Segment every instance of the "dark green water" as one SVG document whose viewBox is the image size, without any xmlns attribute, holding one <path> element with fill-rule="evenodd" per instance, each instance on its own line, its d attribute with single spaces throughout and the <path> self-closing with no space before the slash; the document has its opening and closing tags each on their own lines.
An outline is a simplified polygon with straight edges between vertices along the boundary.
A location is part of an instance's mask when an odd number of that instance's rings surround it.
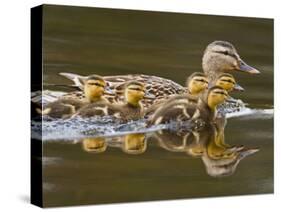
<svg viewBox="0 0 281 212">
<path fill-rule="evenodd" d="M 241 73 L 234 74 L 238 82 L 247 90 L 243 93 L 233 93 L 232 96 L 250 104 L 250 108 L 273 108 L 273 20 L 248 18 L 213 16 L 150 12 L 53 6 L 44 6 L 44 83 L 71 83 L 57 74 L 61 72 L 70 72 L 86 75 L 90 74 L 111 75 L 134 73 L 140 73 L 160 76 L 171 79 L 183 85 L 186 77 L 195 71 L 201 71 L 201 60 L 204 49 L 207 44 L 215 40 L 225 40 L 234 44 L 242 58 L 249 64 L 261 71 L 260 75 L 248 75 Z M 120 146 L 108 145 L 104 153 L 90 153 L 83 150 L 81 142 L 75 143 L 59 141 L 45 142 L 43 151 L 44 159 L 43 175 L 44 187 L 44 206 L 52 206 L 135 201 L 230 195 L 273 193 L 273 118 L 252 116 L 229 119 L 225 131 L 225 143 L 232 145 L 243 145 L 248 148 L 259 148 L 258 152 L 240 161 L 235 170 L 230 176 L 218 177 L 212 177 L 207 172 L 202 157 L 192 157 L 184 152 L 173 152 L 164 148 L 153 138 L 147 139 L 147 147 L 144 153 L 133 155 L 126 153 Z"/>
</svg>

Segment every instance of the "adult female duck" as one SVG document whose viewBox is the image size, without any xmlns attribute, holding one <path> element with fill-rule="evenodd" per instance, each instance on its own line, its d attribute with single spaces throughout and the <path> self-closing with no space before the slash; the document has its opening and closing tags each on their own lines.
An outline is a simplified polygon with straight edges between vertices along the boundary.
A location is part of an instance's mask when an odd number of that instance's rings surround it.
<svg viewBox="0 0 281 212">
<path fill-rule="evenodd" d="M 149 95 L 149 97 L 145 97 L 142 101 L 145 108 L 149 107 L 151 105 L 159 100 L 164 99 L 171 95 L 176 94 L 182 94 L 188 92 L 187 88 L 180 85 L 170 80 L 161 77 L 137 74 L 130 75 L 105 76 L 104 77 L 108 84 L 109 88 L 113 91 L 113 95 L 106 95 L 106 98 L 111 102 L 119 102 L 124 100 L 122 93 L 125 83 L 131 80 L 139 81 L 145 84 L 145 88 Z M 211 86 L 215 84 L 216 79 L 224 72 L 232 72 L 239 71 L 252 74 L 256 74 L 260 73 L 258 70 L 246 64 L 240 57 L 234 46 L 230 43 L 225 41 L 214 41 L 207 46 L 204 52 L 202 60 L 202 65 L 203 71 L 207 76 L 209 80 Z M 63 76 L 73 81 L 76 85 L 82 89 L 84 86 L 83 81 L 86 77 L 75 74 L 69 73 L 59 73 Z"/>
</svg>

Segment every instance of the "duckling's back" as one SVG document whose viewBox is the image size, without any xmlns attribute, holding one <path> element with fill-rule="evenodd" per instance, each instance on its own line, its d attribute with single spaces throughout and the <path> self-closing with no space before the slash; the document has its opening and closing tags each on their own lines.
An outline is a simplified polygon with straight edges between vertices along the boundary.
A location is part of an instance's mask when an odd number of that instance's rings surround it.
<svg viewBox="0 0 281 212">
<path fill-rule="evenodd" d="M 175 97 L 174 101 L 164 104 L 156 110 L 149 120 L 149 124 L 156 124 L 167 123 L 173 120 L 175 121 L 182 122 L 192 119 L 195 114 L 196 111 L 197 101 L 192 101 L 183 96 L 181 97 Z"/>
</svg>

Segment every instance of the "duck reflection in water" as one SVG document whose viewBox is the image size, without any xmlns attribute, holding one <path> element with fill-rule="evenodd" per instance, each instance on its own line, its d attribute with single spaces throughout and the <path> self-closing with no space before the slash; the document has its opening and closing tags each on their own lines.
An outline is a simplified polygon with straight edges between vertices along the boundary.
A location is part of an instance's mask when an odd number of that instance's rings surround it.
<svg viewBox="0 0 281 212">
<path fill-rule="evenodd" d="M 82 145 L 82 149 L 87 152 L 92 153 L 101 153 L 106 151 L 107 147 L 106 139 L 103 137 L 98 137 L 94 138 L 85 138 L 81 141 Z"/>
<path fill-rule="evenodd" d="M 248 148 L 241 145 L 237 145 L 231 146 L 225 142 L 224 135 L 224 127 L 218 129 L 215 125 L 211 125 L 207 127 L 200 131 L 181 131 L 161 130 L 154 133 L 153 136 L 156 140 L 160 146 L 166 150 L 173 152 L 185 153 L 190 156 L 195 157 L 199 157 L 201 158 L 206 169 L 207 174 L 213 177 L 218 177 L 229 176 L 235 173 L 237 167 L 241 160 L 255 153 L 260 150 L 257 148 Z"/>
<path fill-rule="evenodd" d="M 147 142 L 143 133 L 135 133 L 133 134 L 129 134 L 125 136 L 124 137 L 122 145 L 122 149 L 125 153 L 130 154 L 135 154 L 135 155 L 144 153 L 146 151 L 147 147 Z"/>
<path fill-rule="evenodd" d="M 108 146 L 112 148 L 117 148 L 121 149 L 124 153 L 131 154 L 135 155 L 144 153 L 146 151 L 147 147 L 147 141 L 144 133 L 131 133 L 133 134 L 128 134 L 123 136 L 107 137 L 101 137 L 85 138 L 81 140 L 83 150 L 90 153 L 101 153 L 105 152 Z"/>
<path fill-rule="evenodd" d="M 92 153 L 104 153 L 108 147 L 121 149 L 124 153 L 132 155 L 140 155 L 146 152 L 148 145 L 148 141 L 153 142 L 157 142 L 158 146 L 164 150 L 176 153 L 185 154 L 192 157 L 201 158 L 206 169 L 206 171 L 209 176 L 216 177 L 230 176 L 235 172 L 238 165 L 243 159 L 259 151 L 259 148 L 248 148 L 242 145 L 230 145 L 225 142 L 224 133 L 224 126 L 218 128 L 217 125 L 213 124 L 198 131 L 189 129 L 169 130 L 165 129 L 154 132 L 151 134 L 137 133 L 127 134 L 123 136 L 106 137 L 86 138 L 81 141 L 83 150 Z"/>
</svg>

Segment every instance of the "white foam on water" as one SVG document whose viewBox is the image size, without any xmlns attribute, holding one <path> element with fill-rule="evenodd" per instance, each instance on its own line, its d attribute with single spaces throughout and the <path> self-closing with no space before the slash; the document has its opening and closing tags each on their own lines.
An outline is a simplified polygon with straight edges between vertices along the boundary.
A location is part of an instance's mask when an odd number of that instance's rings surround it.
<svg viewBox="0 0 281 212">
<path fill-rule="evenodd" d="M 43 123 L 32 121 L 32 138 L 33 138 L 45 141 L 70 141 L 77 140 L 88 137 L 101 137 L 99 136 L 107 137 L 120 136 L 132 133 L 148 133 L 157 131 L 163 129 L 171 129 L 175 130 L 182 129 L 181 127 L 186 127 L 186 125 L 177 125 L 180 123 L 172 123 L 164 125 L 156 125 L 148 127 L 146 125 L 146 120 L 142 119 L 143 120 L 133 121 L 123 124 L 117 120 L 110 117 L 97 117 L 87 118 L 76 117 L 69 119 L 48 119 L 44 118 Z M 229 113 L 225 116 L 229 119 L 232 118 L 247 119 L 245 120 L 254 119 L 272 119 L 274 114 L 274 109 L 251 109 L 246 107 L 237 112 Z M 188 126 L 191 126 L 190 123 L 187 123 Z"/>
<path fill-rule="evenodd" d="M 69 119 L 47 119 L 43 121 L 42 125 L 40 121 L 38 122 L 32 121 L 32 138 L 33 138 L 45 141 L 54 141 L 58 140 L 63 141 L 71 141 L 88 137 L 95 137 L 104 136 L 108 137 L 115 136 L 120 136 L 132 133 L 147 133 L 156 131 L 162 129 L 167 128 L 167 125 L 160 125 L 154 126 L 147 128 L 145 120 L 132 121 L 125 124 L 120 123 L 118 120 L 115 120 L 110 117 L 99 117 L 85 118 L 76 117 Z"/>
<path fill-rule="evenodd" d="M 226 114 L 226 118 L 232 118 L 249 119 L 272 119 L 274 116 L 274 109 L 253 109 L 245 107 L 246 108 L 243 108 L 239 111 L 231 113 Z"/>
</svg>

